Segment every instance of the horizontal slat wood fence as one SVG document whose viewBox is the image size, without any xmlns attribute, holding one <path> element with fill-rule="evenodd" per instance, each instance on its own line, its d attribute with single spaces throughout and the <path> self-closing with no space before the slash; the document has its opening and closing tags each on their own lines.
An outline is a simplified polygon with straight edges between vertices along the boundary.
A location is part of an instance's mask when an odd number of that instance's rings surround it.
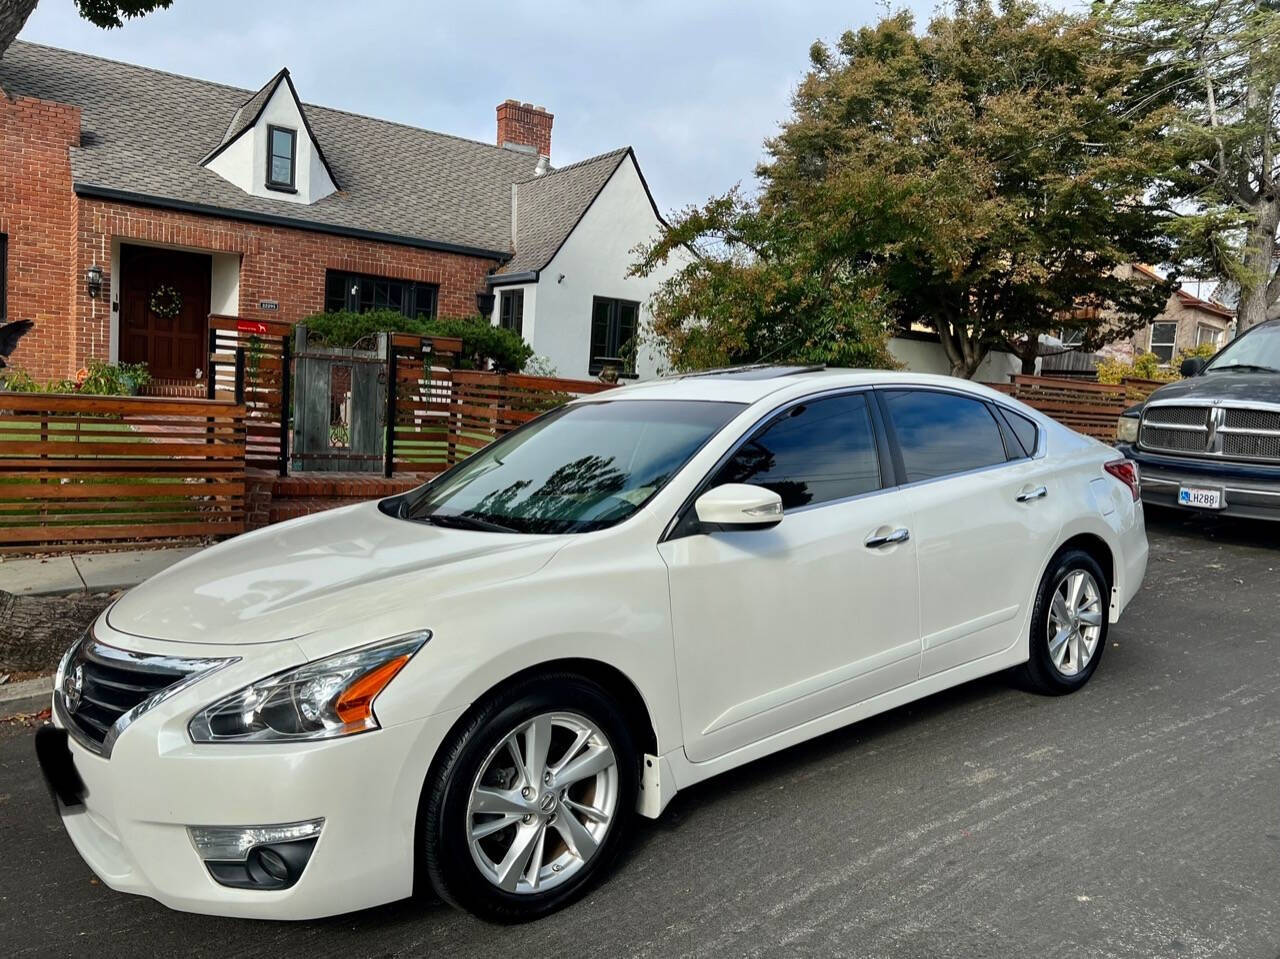
<svg viewBox="0 0 1280 959">
<path fill-rule="evenodd" d="M 282 471 L 286 461 L 288 440 L 286 410 L 289 392 L 291 323 L 277 321 L 245 320 L 232 316 L 212 315 L 209 319 L 209 398 L 232 399 L 235 395 L 237 348 L 244 348 L 244 403 L 246 410 L 246 461 L 253 467 Z"/>
<path fill-rule="evenodd" d="M 204 539 L 241 533 L 245 522 L 245 406 L 226 401 L 143 397 L 108 397 L 0 392 L 0 551 L 161 540 Z"/>
<path fill-rule="evenodd" d="M 1108 442 L 1115 439 L 1117 418 L 1129 404 L 1124 385 L 1107 385 L 1073 379 L 1022 375 L 1014 375 L 1009 384 L 988 384 L 1042 412 L 1075 431 Z"/>
<path fill-rule="evenodd" d="M 393 429 L 394 472 L 434 472 L 449 468 L 500 437 L 532 419 L 575 398 L 611 389 L 611 384 L 592 381 L 428 367 L 402 359 L 397 363 Z"/>
</svg>

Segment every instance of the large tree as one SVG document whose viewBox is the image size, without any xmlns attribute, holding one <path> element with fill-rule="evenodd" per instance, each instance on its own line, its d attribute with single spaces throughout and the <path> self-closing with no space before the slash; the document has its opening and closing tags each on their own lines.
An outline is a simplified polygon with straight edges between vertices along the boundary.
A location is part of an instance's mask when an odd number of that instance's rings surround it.
<svg viewBox="0 0 1280 959">
<path fill-rule="evenodd" d="M 761 191 L 750 201 L 731 195 L 680 215 L 638 267 L 643 272 L 680 244 L 703 254 L 665 285 L 655 301 L 655 330 L 679 363 L 689 362 L 685 342 L 744 339 L 759 319 L 778 314 L 811 340 L 829 326 L 832 301 L 845 307 L 845 333 L 868 336 L 876 332 L 875 309 L 894 326 L 922 325 L 936 332 L 956 375 L 972 376 L 992 347 L 1008 348 L 1021 356 L 1024 370 L 1033 370 L 1042 334 L 1075 327 L 1090 348 L 1146 324 L 1163 307 L 1173 284 L 1135 285 L 1116 275 L 1123 263 L 1165 261 L 1164 212 L 1149 200 L 1148 184 L 1162 152 L 1162 100 L 1140 111 L 1127 108 L 1142 72 L 1103 39 L 1094 20 L 1040 8 L 1027 0 L 957 0 L 952 14 L 935 17 L 921 34 L 907 12 L 886 16 L 872 26 L 844 34 L 836 46 L 813 45 L 810 69 L 793 97 L 793 114 L 766 146 L 768 159 L 757 169 Z M 728 289 L 736 294 L 726 304 L 717 299 Z"/>
<path fill-rule="evenodd" d="M 1181 214 L 1172 226 L 1179 243 L 1178 259 L 1198 273 L 1222 278 L 1237 295 L 1241 329 L 1280 315 L 1280 275 L 1277 271 L 1277 233 L 1280 228 L 1278 113 L 1280 109 L 1280 5 L 1273 0 L 1119 0 L 1106 8 L 1105 26 L 1112 42 L 1144 68 L 1145 99 L 1175 98 L 1177 109 L 1169 125 L 1169 141 L 1175 146 L 1159 194 Z"/>
<path fill-rule="evenodd" d="M 156 9 L 169 7 L 173 0 L 74 0 L 82 17 L 103 28 L 121 27 L 124 20 L 144 15 Z M 20 32 L 36 5 L 37 0 L 0 0 L 0 57 Z"/>
</svg>

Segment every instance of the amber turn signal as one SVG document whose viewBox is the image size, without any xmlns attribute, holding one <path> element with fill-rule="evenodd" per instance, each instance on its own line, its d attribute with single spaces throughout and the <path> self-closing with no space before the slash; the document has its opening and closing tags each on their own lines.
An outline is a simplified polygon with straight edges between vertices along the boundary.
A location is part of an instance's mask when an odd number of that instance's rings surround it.
<svg viewBox="0 0 1280 959">
<path fill-rule="evenodd" d="M 360 677 L 345 690 L 334 704 L 334 711 L 344 723 L 358 723 L 370 717 L 372 701 L 394 677 L 409 660 L 409 655 L 402 655 L 383 664 Z"/>
</svg>

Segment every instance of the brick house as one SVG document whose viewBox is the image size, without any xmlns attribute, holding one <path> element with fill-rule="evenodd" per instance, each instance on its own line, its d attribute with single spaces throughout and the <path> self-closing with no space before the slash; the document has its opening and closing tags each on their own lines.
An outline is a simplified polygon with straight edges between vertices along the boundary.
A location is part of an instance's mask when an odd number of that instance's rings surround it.
<svg viewBox="0 0 1280 959">
<path fill-rule="evenodd" d="M 662 221 L 629 147 L 559 169 L 549 165 L 553 116 L 541 108 L 508 100 L 497 107 L 494 145 L 303 103 L 286 69 L 255 92 L 25 42 L 14 42 L 0 60 L 0 316 L 37 323 L 10 361 L 41 379 L 70 375 L 92 358 L 147 363 L 156 379 L 188 385 L 203 373 L 209 313 L 297 321 L 318 310 L 391 308 L 410 316 L 465 316 L 492 310 L 492 320 L 516 329 L 564 375 L 586 375 L 644 324 L 645 302 L 662 277 L 627 278 L 632 248 L 652 236 Z M 656 361 L 641 357 L 642 374 Z"/>
<path fill-rule="evenodd" d="M 1228 343 L 1236 332 L 1235 311 L 1224 304 L 1198 296 L 1185 289 L 1177 289 L 1170 296 L 1164 308 L 1154 321 L 1129 336 L 1109 343 L 1096 353 L 1058 352 L 1062 346 L 1076 346 L 1080 341 L 1078 332 L 1062 331 L 1061 341 L 1046 345 L 1046 354 L 1041 360 L 1043 372 L 1050 375 L 1092 375 L 1100 358 L 1107 357 L 1130 362 L 1141 353 L 1156 353 L 1162 365 L 1170 365 L 1181 352 L 1207 343 L 1219 349 Z M 1159 282 L 1165 279 L 1147 265 L 1136 264 L 1122 268 L 1120 275 L 1137 283 Z"/>
</svg>

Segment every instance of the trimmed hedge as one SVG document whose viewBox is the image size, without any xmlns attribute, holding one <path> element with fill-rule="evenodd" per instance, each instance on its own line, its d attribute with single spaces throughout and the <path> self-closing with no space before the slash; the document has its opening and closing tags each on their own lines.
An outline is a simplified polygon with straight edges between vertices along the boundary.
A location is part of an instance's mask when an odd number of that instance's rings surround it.
<svg viewBox="0 0 1280 959">
<path fill-rule="evenodd" d="M 466 318 L 410 319 L 391 309 L 364 313 L 340 312 L 314 314 L 302 320 L 310 334 L 315 334 L 332 347 L 349 348 L 365 337 L 382 332 L 395 332 L 426 336 L 454 337 L 462 339 L 462 352 L 458 359 L 461 368 L 484 369 L 492 365 L 500 371 L 519 372 L 533 355 L 533 349 L 515 332 L 493 325 L 481 316 Z"/>
</svg>

